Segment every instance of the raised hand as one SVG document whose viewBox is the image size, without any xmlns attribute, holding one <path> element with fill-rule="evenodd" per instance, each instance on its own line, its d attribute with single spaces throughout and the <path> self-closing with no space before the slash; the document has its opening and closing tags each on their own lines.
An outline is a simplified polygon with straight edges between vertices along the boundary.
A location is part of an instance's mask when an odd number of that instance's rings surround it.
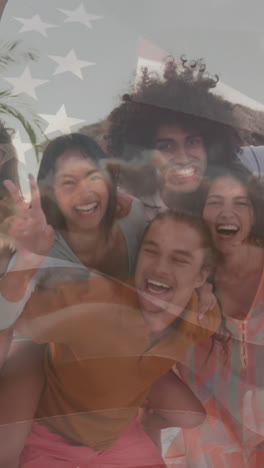
<svg viewBox="0 0 264 468">
<path fill-rule="evenodd" d="M 31 200 L 27 203 L 11 180 L 4 181 L 4 185 L 12 197 L 16 210 L 16 214 L 9 219 L 10 225 L 8 234 L 11 236 L 18 250 L 25 250 L 40 255 L 46 255 L 49 251 L 54 241 L 54 233 L 53 228 L 49 225 L 47 223 L 45 215 L 42 210 L 39 190 L 33 176 L 29 174 L 29 180 L 31 196 Z"/>
</svg>

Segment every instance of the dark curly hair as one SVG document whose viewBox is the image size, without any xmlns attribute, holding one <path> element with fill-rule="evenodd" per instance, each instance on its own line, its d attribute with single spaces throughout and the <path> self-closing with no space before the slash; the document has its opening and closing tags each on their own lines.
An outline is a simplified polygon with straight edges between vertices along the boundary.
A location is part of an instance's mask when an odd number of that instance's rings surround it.
<svg viewBox="0 0 264 468">
<path fill-rule="evenodd" d="M 136 158 L 142 159 L 144 150 L 153 148 L 154 139 L 158 128 L 162 125 L 167 125 L 179 123 L 185 127 L 197 130 L 202 137 L 206 148 L 208 164 L 227 164 L 232 160 L 236 159 L 236 154 L 241 144 L 232 111 L 232 104 L 211 92 L 218 82 L 218 76 L 211 77 L 206 72 L 206 67 L 201 59 L 189 62 L 182 56 L 180 65 L 173 60 L 168 60 L 165 64 L 162 78 L 157 73 L 151 73 L 147 68 L 143 69 L 139 82 L 131 88 L 130 94 L 125 94 L 120 105 L 112 111 L 108 119 L 108 132 L 105 138 L 107 151 L 110 156 L 126 161 L 130 161 Z"/>
</svg>

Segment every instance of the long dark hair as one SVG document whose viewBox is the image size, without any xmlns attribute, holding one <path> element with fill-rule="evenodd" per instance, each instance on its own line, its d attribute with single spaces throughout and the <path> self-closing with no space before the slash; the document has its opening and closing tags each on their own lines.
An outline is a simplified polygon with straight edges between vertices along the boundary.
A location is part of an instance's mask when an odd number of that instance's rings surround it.
<svg viewBox="0 0 264 468">
<path fill-rule="evenodd" d="M 256 177 L 244 166 L 238 161 L 226 166 L 222 166 L 209 167 L 205 178 L 201 186 L 199 206 L 200 216 L 202 215 L 209 189 L 216 179 L 224 177 L 232 177 L 241 183 L 247 190 L 249 199 L 252 205 L 254 214 L 255 221 L 248 238 L 248 243 L 264 248 L 264 223 L 263 219 L 264 205 L 264 187 L 263 180 Z M 227 361 L 228 355 L 228 343 L 232 336 L 231 331 L 227 328 L 224 316 L 221 311 L 222 317 L 222 321 L 220 329 L 212 337 L 212 345 L 207 358 L 206 363 L 212 352 L 215 342 L 219 342 L 221 345 Z M 220 309 L 221 310 L 221 303 L 218 301 Z"/>
<path fill-rule="evenodd" d="M 100 164 L 107 159 L 106 154 L 94 140 L 86 135 L 78 133 L 72 133 L 72 134 L 61 136 L 51 141 L 45 148 L 41 162 L 37 179 L 41 195 L 41 199 L 42 207 L 47 219 L 48 223 L 58 230 L 65 229 L 66 225 L 64 217 L 57 204 L 54 191 L 54 185 L 56 169 L 56 164 L 58 160 L 66 151 L 73 150 L 79 150 L 83 157 L 91 160 L 95 165 L 105 176 L 105 181 L 107 185 L 109 194 L 109 199 L 107 209 L 104 217 L 102 221 L 102 228 L 106 236 L 109 236 L 115 218 L 116 200 L 116 186 L 110 171 L 104 171 Z"/>
</svg>

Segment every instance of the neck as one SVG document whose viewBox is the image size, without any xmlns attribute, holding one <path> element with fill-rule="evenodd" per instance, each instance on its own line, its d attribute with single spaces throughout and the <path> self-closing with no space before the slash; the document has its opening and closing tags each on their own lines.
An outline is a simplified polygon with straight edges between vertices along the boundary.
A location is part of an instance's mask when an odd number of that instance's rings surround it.
<svg viewBox="0 0 264 468">
<path fill-rule="evenodd" d="M 73 229 L 61 232 L 61 234 L 65 240 L 71 248 L 75 253 L 86 252 L 86 253 L 95 251 L 99 247 L 97 246 L 106 245 L 107 241 L 106 242 L 105 236 L 101 229 L 96 229 L 87 231 L 73 230 Z"/>
<path fill-rule="evenodd" d="M 195 203 L 194 204 L 195 199 L 194 194 L 196 192 L 187 193 L 183 193 L 171 191 L 162 186 L 160 186 L 160 196 L 163 201 L 168 208 L 171 209 L 175 210 L 175 208 L 179 210 L 190 211 L 192 211 Z"/>
<path fill-rule="evenodd" d="M 174 314 L 168 311 L 161 310 L 160 312 L 150 313 L 142 309 L 142 314 L 145 322 L 149 330 L 150 335 L 154 341 L 160 340 L 170 332 L 173 326 L 183 312 L 184 308 L 174 306 L 173 310 Z"/>
<path fill-rule="evenodd" d="M 224 254 L 217 268 L 218 273 L 224 272 L 229 274 L 238 275 L 240 271 L 245 272 L 245 266 L 249 266 L 252 255 L 251 254 L 251 246 L 247 244 L 243 244 L 237 247 L 236 247 L 231 251 Z"/>
</svg>

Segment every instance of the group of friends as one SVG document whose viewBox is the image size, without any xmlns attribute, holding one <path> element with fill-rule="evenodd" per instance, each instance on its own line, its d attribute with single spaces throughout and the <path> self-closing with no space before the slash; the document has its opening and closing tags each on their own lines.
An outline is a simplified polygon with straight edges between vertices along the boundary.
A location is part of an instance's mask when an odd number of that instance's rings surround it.
<svg viewBox="0 0 264 468">
<path fill-rule="evenodd" d="M 0 247 L 0 367 L 0 468 L 117 468 L 170 467 L 213 468 L 264 467 L 264 375 L 262 368 L 264 333 L 264 224 L 263 220 L 264 192 L 261 179 L 254 176 L 241 162 L 241 143 L 232 105 L 212 92 L 218 81 L 206 74 L 199 61 L 190 65 L 184 60 L 181 65 L 169 60 L 164 66 L 164 75 L 160 77 L 145 69 L 141 78 L 108 117 L 106 134 L 99 144 L 86 134 L 74 133 L 54 138 L 44 149 L 36 181 L 29 175 L 31 198 L 26 202 L 20 191 L 15 151 L 4 123 L 0 129 Z M 179 429 L 165 454 L 161 442 L 161 430 L 171 427 Z"/>
</svg>

